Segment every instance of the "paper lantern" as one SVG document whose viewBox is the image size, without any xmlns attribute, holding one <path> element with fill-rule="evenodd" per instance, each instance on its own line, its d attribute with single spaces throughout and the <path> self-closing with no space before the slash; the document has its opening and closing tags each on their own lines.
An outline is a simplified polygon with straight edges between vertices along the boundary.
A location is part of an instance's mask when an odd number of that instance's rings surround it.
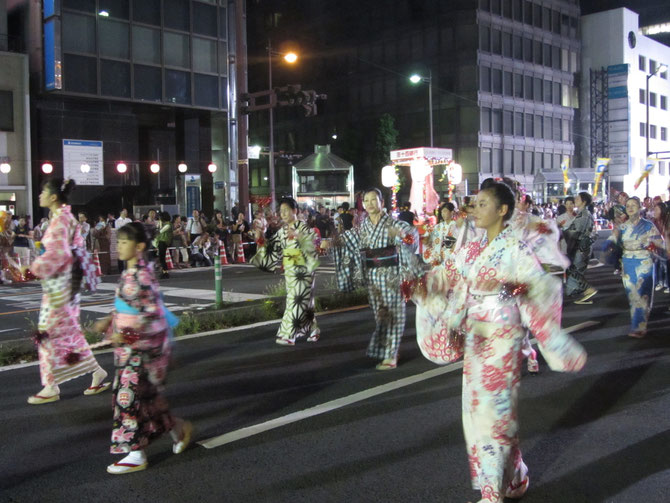
<svg viewBox="0 0 670 503">
<path fill-rule="evenodd" d="M 385 187 L 392 187 L 396 184 L 398 179 L 395 166 L 389 165 L 383 167 L 381 173 L 382 185 Z"/>
<path fill-rule="evenodd" d="M 426 178 L 426 176 L 432 172 L 432 168 L 428 162 L 424 159 L 417 159 L 412 161 L 410 165 L 410 170 L 412 181 L 421 182 Z"/>
<path fill-rule="evenodd" d="M 462 183 L 462 169 L 461 165 L 456 163 L 452 163 L 448 169 L 449 183 L 455 185 Z"/>
</svg>

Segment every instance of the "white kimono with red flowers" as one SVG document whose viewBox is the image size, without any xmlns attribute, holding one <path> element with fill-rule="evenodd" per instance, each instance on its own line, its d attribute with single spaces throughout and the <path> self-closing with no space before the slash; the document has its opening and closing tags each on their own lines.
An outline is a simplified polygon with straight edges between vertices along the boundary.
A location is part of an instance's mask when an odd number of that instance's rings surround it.
<svg viewBox="0 0 670 503">
<path fill-rule="evenodd" d="M 448 261 L 441 279 L 432 278 L 429 289 L 441 288 L 447 300 L 448 329 L 425 340 L 422 351 L 439 364 L 464 354 L 463 391 L 462 397 L 463 421 L 473 488 L 481 490 L 482 501 L 499 502 L 505 497 L 520 497 L 528 487 L 527 469 L 523 462 L 519 448 L 517 406 L 522 356 L 520 349 L 527 329 L 534 335 L 550 368 L 559 371 L 576 371 L 582 368 L 587 356 L 581 345 L 561 329 L 562 298 L 560 281 L 544 271 L 538 259 L 527 244 L 519 239 L 513 229 L 507 227 L 489 244 L 486 237 L 470 242 Z"/>
<path fill-rule="evenodd" d="M 36 258 L 30 267 L 31 272 L 42 281 L 43 294 L 38 325 L 38 352 L 42 385 L 52 386 L 94 371 L 99 367 L 81 330 L 79 318 L 79 297 L 77 292 L 73 292 L 72 270 L 73 262 L 73 247 L 77 246 L 81 247 L 85 246 L 79 224 L 72 214 L 70 206 L 64 205 L 55 212 L 52 216 L 42 242 L 45 252 Z"/>
</svg>

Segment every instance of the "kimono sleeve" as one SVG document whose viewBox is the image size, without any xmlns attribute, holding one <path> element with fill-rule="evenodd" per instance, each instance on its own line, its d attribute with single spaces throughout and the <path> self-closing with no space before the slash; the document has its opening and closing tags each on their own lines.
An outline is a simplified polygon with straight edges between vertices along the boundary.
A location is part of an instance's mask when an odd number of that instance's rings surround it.
<svg viewBox="0 0 670 503">
<path fill-rule="evenodd" d="M 357 229 L 352 229 L 344 232 L 340 236 L 340 245 L 335 248 L 334 253 L 336 272 L 336 276 L 339 290 L 349 292 L 355 290 L 355 277 L 357 268 L 362 273 L 362 264 L 360 254 L 361 241 L 359 233 Z"/>
<path fill-rule="evenodd" d="M 250 259 L 250 263 L 254 265 L 263 271 L 270 272 L 275 272 L 279 267 L 281 257 L 280 234 L 281 230 L 268 238 L 262 238 L 257 241 L 257 253 Z"/>
<path fill-rule="evenodd" d="M 422 258 L 425 263 L 432 265 L 438 265 L 442 260 L 442 247 L 443 235 L 440 227 L 438 224 L 422 241 L 423 249 Z"/>
<path fill-rule="evenodd" d="M 45 252 L 41 255 L 37 257 L 30 267 L 31 272 L 39 278 L 52 278 L 68 268 L 72 263 L 72 252 L 70 248 L 69 229 L 65 222 L 59 218 L 52 222 L 47 232 L 48 238 Z"/>
<path fill-rule="evenodd" d="M 319 265 L 319 261 L 315 244 L 316 238 L 316 232 L 305 224 L 300 225 L 300 233 L 298 239 L 300 249 L 305 259 L 307 270 L 310 273 L 314 272 Z"/>
<path fill-rule="evenodd" d="M 398 250 L 400 270 L 404 279 L 413 279 L 423 274 L 423 268 L 416 254 L 419 240 L 418 232 L 416 228 L 402 221 L 394 221 L 392 225 L 398 231 L 395 238 L 395 244 Z"/>
<path fill-rule="evenodd" d="M 560 280 L 544 271 L 539 262 L 527 248 L 522 248 L 514 257 L 514 266 L 517 271 L 517 282 L 527 288 L 527 292 L 518 298 L 518 305 L 522 323 L 538 341 L 540 350 L 551 369 L 557 371 L 578 371 L 584 366 L 587 356 L 583 347 L 571 336 L 561 328 L 562 298 L 562 292 Z"/>
</svg>

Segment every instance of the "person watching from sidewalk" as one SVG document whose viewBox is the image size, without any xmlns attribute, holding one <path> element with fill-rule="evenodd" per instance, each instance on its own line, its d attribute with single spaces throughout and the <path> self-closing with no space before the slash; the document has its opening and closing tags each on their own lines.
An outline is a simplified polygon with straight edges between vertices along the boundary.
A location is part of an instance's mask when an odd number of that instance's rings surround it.
<svg viewBox="0 0 670 503">
<path fill-rule="evenodd" d="M 202 234 L 206 228 L 206 222 L 198 209 L 194 209 L 190 218 L 189 216 L 186 226 L 186 231 L 189 237 L 189 242 L 192 243 L 196 240 L 196 238 Z"/>
<path fill-rule="evenodd" d="M 19 257 L 19 266 L 22 267 L 30 266 L 30 242 L 32 239 L 32 234 L 26 221 L 26 217 L 23 216 L 19 218 L 18 223 L 14 230 L 15 234 L 14 243 L 13 241 L 14 253 Z"/>
<path fill-rule="evenodd" d="M 108 275 L 111 271 L 111 258 L 110 254 L 111 250 L 111 229 L 103 215 L 99 215 L 98 220 L 95 226 L 91 231 L 91 235 L 93 239 L 93 250 L 98 252 L 100 267 L 103 275 Z"/>
<path fill-rule="evenodd" d="M 569 297 L 577 297 L 575 303 L 582 304 L 588 301 L 597 293 L 596 289 L 590 286 L 585 277 L 585 273 L 590 259 L 594 240 L 594 219 L 588 208 L 592 202 L 592 196 L 587 192 L 580 192 L 575 198 L 576 216 L 568 228 L 563 231 L 567 245 L 567 255 L 571 263 L 567 270 L 566 293 Z"/>
<path fill-rule="evenodd" d="M 128 210 L 124 208 L 123 208 L 120 213 L 120 217 L 116 219 L 115 224 L 115 228 L 118 229 L 122 228 L 125 225 L 132 222 L 132 220 L 128 215 Z"/>
<path fill-rule="evenodd" d="M 81 227 L 81 234 L 86 244 L 87 249 L 91 250 L 91 237 L 90 233 L 91 227 L 87 220 L 87 214 L 82 211 L 78 213 L 78 220 Z"/>
<path fill-rule="evenodd" d="M 167 249 L 172 243 L 173 239 L 173 235 L 171 218 L 168 212 L 164 211 L 159 214 L 159 219 L 157 223 L 157 228 L 158 232 L 154 240 L 154 245 L 157 250 L 159 262 L 161 269 L 161 279 L 165 279 L 169 278 L 168 268 L 166 258 Z"/>
</svg>

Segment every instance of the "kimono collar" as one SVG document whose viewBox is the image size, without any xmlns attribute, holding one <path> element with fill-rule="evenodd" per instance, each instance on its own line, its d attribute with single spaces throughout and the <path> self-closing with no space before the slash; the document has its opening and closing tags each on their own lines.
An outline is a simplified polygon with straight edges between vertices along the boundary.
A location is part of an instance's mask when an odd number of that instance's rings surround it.
<svg viewBox="0 0 670 503">
<path fill-rule="evenodd" d="M 59 216 L 62 214 L 70 214 L 71 216 L 71 206 L 66 204 L 63 204 L 53 213 L 52 217 L 54 218 Z"/>
</svg>

